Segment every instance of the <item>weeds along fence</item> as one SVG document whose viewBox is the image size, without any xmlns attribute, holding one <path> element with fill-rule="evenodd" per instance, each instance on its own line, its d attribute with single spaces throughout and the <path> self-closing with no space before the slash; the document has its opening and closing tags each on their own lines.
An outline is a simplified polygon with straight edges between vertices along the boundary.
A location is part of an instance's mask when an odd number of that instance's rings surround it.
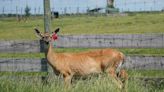
<svg viewBox="0 0 164 92">
<path fill-rule="evenodd" d="M 128 34 L 118 35 L 114 34 L 116 35 L 82 35 L 78 36 L 70 35 L 61 35 L 56 43 L 56 47 L 59 48 L 109 48 L 158 48 L 164 48 L 164 34 Z M 46 59 L 42 58 L 35 59 L 29 58 L 0 58 L 0 71 L 3 72 L 48 72 L 48 67 Z M 164 69 L 164 57 L 162 56 L 147 56 L 137 55 L 133 56 L 131 55 L 126 57 L 126 63 L 123 65 L 128 69 L 136 69 L 155 70 L 160 70 Z M 24 41 L 20 40 L 18 41 L 0 41 L 0 53 L 36 53 L 43 52 L 43 46 L 42 41 L 36 41 L 38 40 L 30 41 Z"/>
</svg>

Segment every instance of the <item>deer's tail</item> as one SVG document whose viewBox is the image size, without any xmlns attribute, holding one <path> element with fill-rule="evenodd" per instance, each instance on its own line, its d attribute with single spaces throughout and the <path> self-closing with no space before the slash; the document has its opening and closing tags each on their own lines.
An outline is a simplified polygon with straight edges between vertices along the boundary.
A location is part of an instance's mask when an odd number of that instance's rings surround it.
<svg viewBox="0 0 164 92">
<path fill-rule="evenodd" d="M 124 62 L 125 64 L 125 58 L 124 54 L 120 52 L 119 55 L 119 63 L 116 69 L 116 72 L 118 75 L 123 67 Z"/>
</svg>

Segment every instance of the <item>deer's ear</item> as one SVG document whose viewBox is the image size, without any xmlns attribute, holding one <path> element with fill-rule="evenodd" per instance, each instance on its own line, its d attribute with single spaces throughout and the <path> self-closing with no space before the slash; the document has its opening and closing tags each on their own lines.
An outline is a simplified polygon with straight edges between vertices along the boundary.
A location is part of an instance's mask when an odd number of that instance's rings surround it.
<svg viewBox="0 0 164 92">
<path fill-rule="evenodd" d="M 37 29 L 36 28 L 34 29 L 37 37 L 42 38 L 43 36 L 41 32 Z"/>
<path fill-rule="evenodd" d="M 53 32 L 57 34 L 60 30 L 60 28 L 58 28 Z"/>
</svg>

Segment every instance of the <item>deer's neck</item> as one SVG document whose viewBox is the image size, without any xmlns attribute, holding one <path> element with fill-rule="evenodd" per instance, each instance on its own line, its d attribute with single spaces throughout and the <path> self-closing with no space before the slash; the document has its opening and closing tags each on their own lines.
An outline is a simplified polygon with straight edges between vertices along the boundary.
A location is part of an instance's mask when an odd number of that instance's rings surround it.
<svg viewBox="0 0 164 92">
<path fill-rule="evenodd" d="M 54 63 L 55 60 L 56 62 L 56 54 L 53 50 L 53 45 L 52 40 L 49 44 L 48 50 L 47 53 L 47 57 L 48 61 L 52 66 Z"/>
</svg>

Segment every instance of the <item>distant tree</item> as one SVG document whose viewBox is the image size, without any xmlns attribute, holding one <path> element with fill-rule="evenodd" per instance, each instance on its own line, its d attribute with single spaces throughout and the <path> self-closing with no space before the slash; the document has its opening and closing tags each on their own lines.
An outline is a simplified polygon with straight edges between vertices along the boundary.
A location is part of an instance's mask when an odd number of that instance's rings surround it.
<svg viewBox="0 0 164 92">
<path fill-rule="evenodd" d="M 114 8 L 114 0 L 107 0 L 107 7 L 110 8 Z"/>
<path fill-rule="evenodd" d="M 29 6 L 27 5 L 25 8 L 25 16 L 28 17 L 31 15 L 30 10 L 31 10 Z"/>
</svg>

